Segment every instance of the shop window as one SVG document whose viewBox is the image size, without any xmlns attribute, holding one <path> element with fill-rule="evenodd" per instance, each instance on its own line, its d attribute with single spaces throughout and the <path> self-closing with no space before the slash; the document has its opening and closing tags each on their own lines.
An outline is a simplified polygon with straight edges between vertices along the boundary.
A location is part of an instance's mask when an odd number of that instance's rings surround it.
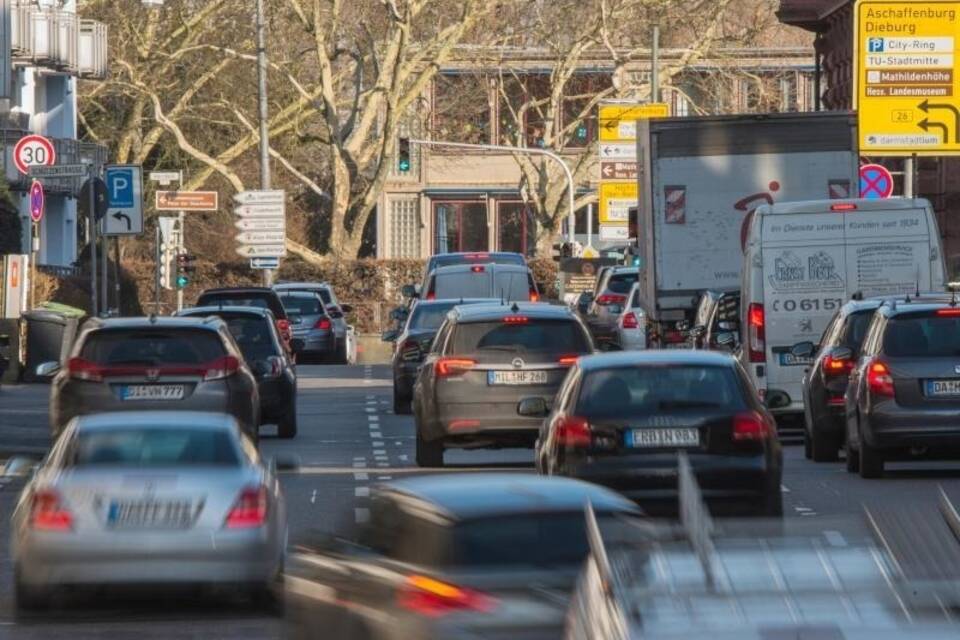
<svg viewBox="0 0 960 640">
<path fill-rule="evenodd" d="M 435 253 L 467 251 L 489 251 L 486 203 L 482 201 L 433 201 L 434 217 Z"/>
</svg>

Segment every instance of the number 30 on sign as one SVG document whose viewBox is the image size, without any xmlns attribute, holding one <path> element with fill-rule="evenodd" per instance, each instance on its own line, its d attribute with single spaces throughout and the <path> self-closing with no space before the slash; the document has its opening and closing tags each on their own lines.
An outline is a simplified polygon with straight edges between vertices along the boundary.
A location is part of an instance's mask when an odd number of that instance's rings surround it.
<svg viewBox="0 0 960 640">
<path fill-rule="evenodd" d="M 33 134 L 21 138 L 14 147 L 14 162 L 18 170 L 23 174 L 28 174 L 31 166 L 43 165 L 47 166 L 54 165 L 56 161 L 56 154 L 54 146 L 50 140 L 42 136 Z"/>
</svg>

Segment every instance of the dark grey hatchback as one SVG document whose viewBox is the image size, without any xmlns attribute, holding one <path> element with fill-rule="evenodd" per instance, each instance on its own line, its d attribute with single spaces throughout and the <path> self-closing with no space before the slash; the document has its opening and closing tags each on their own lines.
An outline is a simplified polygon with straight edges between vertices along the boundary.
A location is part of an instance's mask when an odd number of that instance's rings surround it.
<svg viewBox="0 0 960 640">
<path fill-rule="evenodd" d="M 518 415 L 517 404 L 522 397 L 537 396 L 549 405 L 568 370 L 580 356 L 592 353 L 593 344 L 587 328 L 568 307 L 533 303 L 516 303 L 509 306 L 502 304 L 480 304 L 455 307 L 441 328 L 421 369 L 414 387 L 413 406 L 416 424 L 416 454 L 418 465 L 427 467 L 442 466 L 445 448 L 474 448 L 533 447 L 541 420 Z"/>
</svg>

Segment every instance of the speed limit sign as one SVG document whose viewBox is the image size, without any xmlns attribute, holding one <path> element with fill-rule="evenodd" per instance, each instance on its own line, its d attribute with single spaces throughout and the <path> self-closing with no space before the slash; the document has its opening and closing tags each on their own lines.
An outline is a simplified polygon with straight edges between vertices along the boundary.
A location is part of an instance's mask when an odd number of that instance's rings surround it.
<svg viewBox="0 0 960 640">
<path fill-rule="evenodd" d="M 28 174 L 30 166 L 45 165 L 54 165 L 56 161 L 56 154 L 54 146 L 50 140 L 40 135 L 32 134 L 21 138 L 14 147 L 14 162 L 18 170 L 24 174 Z"/>
</svg>

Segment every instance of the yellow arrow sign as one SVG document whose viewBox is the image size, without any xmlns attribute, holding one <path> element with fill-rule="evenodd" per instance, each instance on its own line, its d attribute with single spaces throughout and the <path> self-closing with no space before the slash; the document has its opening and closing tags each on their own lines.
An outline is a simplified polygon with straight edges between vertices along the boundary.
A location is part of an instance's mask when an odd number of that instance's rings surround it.
<svg viewBox="0 0 960 640">
<path fill-rule="evenodd" d="M 615 104 L 600 105 L 598 110 L 599 130 L 599 139 L 603 142 L 610 142 L 623 141 L 628 142 L 636 140 L 636 121 L 638 120 L 669 117 L 669 106 L 664 103 L 651 103 L 647 104 L 635 104 L 629 105 Z"/>
<path fill-rule="evenodd" d="M 638 185 L 636 181 L 631 182 L 604 182 L 600 184 L 599 205 L 599 220 L 601 224 L 618 224 L 626 226 L 630 221 L 629 209 L 638 205 Z"/>
</svg>

